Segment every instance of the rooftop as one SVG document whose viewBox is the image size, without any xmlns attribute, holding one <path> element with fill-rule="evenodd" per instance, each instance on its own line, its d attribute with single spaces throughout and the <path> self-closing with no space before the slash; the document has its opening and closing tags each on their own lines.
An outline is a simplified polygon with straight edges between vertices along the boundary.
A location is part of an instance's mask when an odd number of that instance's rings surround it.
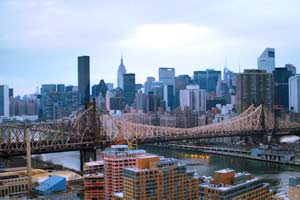
<svg viewBox="0 0 300 200">
<path fill-rule="evenodd" d="M 241 186 L 248 185 L 248 184 L 256 182 L 261 180 L 261 178 L 252 178 L 254 179 L 247 180 L 244 182 L 239 184 L 233 185 L 225 185 L 221 184 L 219 185 L 208 183 L 208 182 L 200 184 L 200 187 L 211 188 L 209 189 L 213 188 L 214 190 L 225 191 L 231 190 Z"/>
<path fill-rule="evenodd" d="M 226 169 L 222 169 L 214 172 L 219 173 L 223 173 L 236 172 L 234 170 L 228 168 Z"/>
</svg>

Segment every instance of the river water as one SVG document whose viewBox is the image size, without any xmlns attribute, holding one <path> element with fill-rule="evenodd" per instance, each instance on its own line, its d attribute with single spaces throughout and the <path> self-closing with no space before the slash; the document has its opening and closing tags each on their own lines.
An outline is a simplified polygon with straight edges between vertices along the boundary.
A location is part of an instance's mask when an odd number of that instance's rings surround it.
<svg viewBox="0 0 300 200">
<path fill-rule="evenodd" d="M 142 146 L 141 148 L 145 149 L 147 152 L 156 154 L 161 156 L 177 158 L 182 162 L 191 162 L 195 163 L 187 168 L 194 171 L 201 175 L 211 176 L 215 170 L 217 170 L 225 168 L 229 168 L 233 169 L 237 172 L 242 172 L 246 171 L 251 173 L 256 176 L 260 176 L 264 178 L 266 182 L 270 183 L 273 189 L 282 192 L 286 192 L 288 187 L 288 181 L 289 177 L 300 176 L 300 168 L 291 166 L 266 162 L 245 159 L 219 155 L 211 155 L 209 160 L 203 160 L 199 158 L 200 153 L 196 152 L 186 151 L 173 150 L 159 147 Z M 76 151 L 77 152 L 72 152 L 54 153 L 41 155 L 43 160 L 50 161 L 55 164 L 59 164 L 65 167 L 74 169 L 80 171 L 80 153 Z"/>
</svg>

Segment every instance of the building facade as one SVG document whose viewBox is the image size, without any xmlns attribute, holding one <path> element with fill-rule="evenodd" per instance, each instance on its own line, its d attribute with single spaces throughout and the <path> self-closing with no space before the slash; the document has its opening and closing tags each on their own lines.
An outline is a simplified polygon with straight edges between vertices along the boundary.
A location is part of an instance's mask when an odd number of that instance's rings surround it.
<svg viewBox="0 0 300 200">
<path fill-rule="evenodd" d="M 137 166 L 130 168 L 125 168 L 123 172 L 123 200 L 142 199 L 154 199 L 187 200 L 194 200 L 198 199 L 199 193 L 199 178 L 192 171 L 191 173 L 187 172 L 186 166 L 179 164 L 177 160 L 171 159 L 166 158 L 161 160 L 158 156 L 153 155 L 137 158 Z"/>
<path fill-rule="evenodd" d="M 245 72 L 237 74 L 237 85 L 236 102 L 237 112 L 240 113 L 247 109 L 252 104 L 258 105 L 262 104 L 266 106 L 268 109 L 272 110 L 273 104 L 274 95 L 273 82 L 273 77 L 272 73 L 268 73 L 264 70 L 255 70 L 248 69 L 243 71 Z"/>
<path fill-rule="evenodd" d="M 84 105 L 86 103 L 90 102 L 90 57 L 88 56 L 79 56 L 78 59 L 78 83 L 80 98 L 80 105 Z"/>
<path fill-rule="evenodd" d="M 268 73 L 272 73 L 275 68 L 275 49 L 273 48 L 266 48 L 262 53 L 257 59 L 257 63 L 258 69 L 262 70 L 266 70 Z"/>
<path fill-rule="evenodd" d="M 298 74 L 289 78 L 289 110 L 293 112 L 299 113 L 300 111 L 300 75 Z"/>
</svg>

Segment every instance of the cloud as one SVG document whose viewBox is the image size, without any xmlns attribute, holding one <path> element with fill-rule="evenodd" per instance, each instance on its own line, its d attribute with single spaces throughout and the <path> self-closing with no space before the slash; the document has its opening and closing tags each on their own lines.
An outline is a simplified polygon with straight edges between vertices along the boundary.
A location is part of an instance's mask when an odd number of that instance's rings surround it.
<svg viewBox="0 0 300 200">
<path fill-rule="evenodd" d="M 171 53 L 201 53 L 210 53 L 218 51 L 222 48 L 233 47 L 239 45 L 243 42 L 239 38 L 234 38 L 226 37 L 219 32 L 210 27 L 202 26 L 198 26 L 191 24 L 148 24 L 144 25 L 138 26 L 133 34 L 129 35 L 129 38 L 125 39 L 120 42 L 120 46 L 124 48 L 131 49 L 135 49 L 138 51 L 145 49 L 149 51 L 155 51 Z"/>
</svg>

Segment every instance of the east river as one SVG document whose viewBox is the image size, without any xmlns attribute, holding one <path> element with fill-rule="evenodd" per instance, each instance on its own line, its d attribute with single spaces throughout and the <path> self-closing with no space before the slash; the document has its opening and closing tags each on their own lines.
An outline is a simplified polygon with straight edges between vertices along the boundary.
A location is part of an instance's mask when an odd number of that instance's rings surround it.
<svg viewBox="0 0 300 200">
<path fill-rule="evenodd" d="M 288 181 L 289 177 L 300 176 L 300 168 L 298 167 L 284 165 L 252 160 L 219 155 L 210 155 L 210 159 L 202 159 L 200 153 L 188 151 L 171 150 L 166 148 L 147 146 L 139 147 L 146 150 L 147 152 L 156 154 L 161 156 L 168 157 L 176 158 L 183 162 L 188 163 L 192 162 L 193 164 L 188 166 L 189 170 L 192 170 L 196 172 L 200 175 L 211 176 L 215 170 L 217 170 L 225 168 L 229 168 L 233 169 L 237 172 L 242 172 L 246 171 L 252 173 L 253 175 L 263 177 L 266 182 L 270 183 L 274 190 L 283 191 L 287 191 L 288 185 Z M 80 167 L 80 156 L 79 152 L 65 152 L 61 153 L 57 153 L 47 154 L 42 155 L 42 160 L 50 161 L 55 164 L 60 164 L 67 168 L 71 168 L 79 171 Z"/>
</svg>

